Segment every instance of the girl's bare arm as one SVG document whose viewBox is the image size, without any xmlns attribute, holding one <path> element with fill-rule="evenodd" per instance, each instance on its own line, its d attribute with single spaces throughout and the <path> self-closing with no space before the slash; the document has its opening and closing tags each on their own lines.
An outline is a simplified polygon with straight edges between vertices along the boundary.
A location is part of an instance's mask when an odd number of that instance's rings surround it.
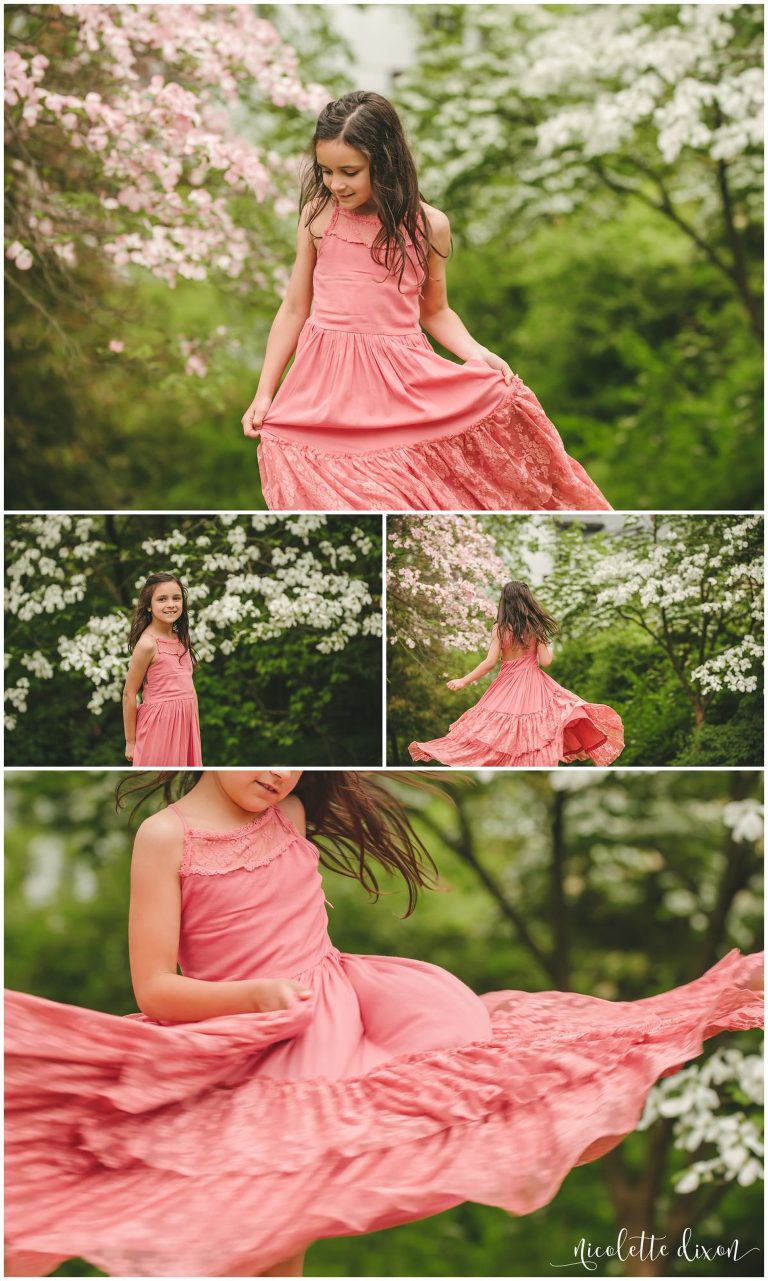
<svg viewBox="0 0 768 1281">
<path fill-rule="evenodd" d="M 148 669 L 155 656 L 155 644 L 153 638 L 144 633 L 137 642 L 130 660 L 122 697 L 123 716 L 126 746 L 125 753 L 127 760 L 133 760 L 135 744 L 137 709 L 136 698 L 145 678 Z"/>
<path fill-rule="evenodd" d="M 507 383 L 511 382 L 513 375 L 509 365 L 501 358 L 479 344 L 468 331 L 456 312 L 451 309 L 448 302 L 446 274 L 447 257 L 451 244 L 449 220 L 443 212 L 425 205 L 432 244 L 428 256 L 429 278 L 424 288 L 420 306 L 420 320 L 424 329 L 444 347 L 463 360 L 480 359 L 503 372 Z"/>
<path fill-rule="evenodd" d="M 494 625 L 491 641 L 486 658 L 472 671 L 464 677 L 447 681 L 447 687 L 454 691 L 463 688 L 484 676 L 496 666 L 500 656 L 500 645 L 496 625 Z"/>
<path fill-rule="evenodd" d="M 550 665 L 552 661 L 553 655 L 552 649 L 548 645 L 543 642 L 539 642 L 537 649 L 537 657 L 539 665 L 546 667 Z"/>
<path fill-rule="evenodd" d="M 132 859 L 129 922 L 129 948 L 132 983 L 139 1008 L 149 1018 L 163 1022 L 197 1021 L 213 1017 L 287 1008 L 298 998 L 303 999 L 310 995 L 309 990 L 290 980 L 241 980 L 217 982 L 188 978 L 177 973 L 181 915 L 181 889 L 179 871 L 183 854 L 183 837 L 178 818 L 166 810 L 144 821 L 137 834 Z"/>
<path fill-rule="evenodd" d="M 257 392 L 241 420 L 245 436 L 255 437 L 259 435 L 263 419 L 275 394 L 283 373 L 296 347 L 301 330 L 310 313 L 313 294 L 312 282 L 316 256 L 315 242 L 309 230 L 305 208 L 297 230 L 296 257 L 285 296 L 277 312 L 270 330 Z"/>
</svg>

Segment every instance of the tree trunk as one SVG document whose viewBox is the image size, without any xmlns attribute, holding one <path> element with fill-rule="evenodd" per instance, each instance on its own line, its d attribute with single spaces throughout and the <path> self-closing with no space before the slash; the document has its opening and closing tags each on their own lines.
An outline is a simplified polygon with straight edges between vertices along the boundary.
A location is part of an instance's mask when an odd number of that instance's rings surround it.
<svg viewBox="0 0 768 1281">
<path fill-rule="evenodd" d="M 762 306 L 752 292 L 749 276 L 748 264 L 742 237 L 738 230 L 728 176 L 728 165 L 720 159 L 717 163 L 717 178 L 723 213 L 726 236 L 733 264 L 732 279 L 745 308 L 752 328 L 759 341 L 763 339 L 763 317 Z M 719 105 L 715 104 L 715 113 L 718 125 L 722 123 L 722 114 Z"/>
<path fill-rule="evenodd" d="M 551 833 L 551 863 L 550 867 L 552 920 L 553 924 L 553 962 L 556 985 L 562 992 L 570 989 L 568 923 L 564 884 L 566 850 L 564 836 L 564 822 L 566 794 L 561 791 L 554 791 Z"/>
<path fill-rule="evenodd" d="M 715 902 L 710 913 L 708 927 L 704 938 L 697 968 L 703 971 L 711 966 L 717 960 L 721 945 L 726 936 L 728 915 L 735 896 L 748 881 L 752 864 L 751 847 L 747 842 L 735 842 L 732 829 L 728 828 L 724 837 L 722 869 Z M 749 796 L 754 775 L 747 771 L 730 771 L 728 776 L 731 801 L 738 802 Z"/>
</svg>

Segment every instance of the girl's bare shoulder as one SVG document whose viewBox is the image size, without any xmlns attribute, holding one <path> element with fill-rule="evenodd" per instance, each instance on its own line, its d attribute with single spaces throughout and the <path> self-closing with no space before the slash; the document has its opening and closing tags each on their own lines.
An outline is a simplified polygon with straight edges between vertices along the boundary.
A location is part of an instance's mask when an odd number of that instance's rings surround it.
<svg viewBox="0 0 768 1281">
<path fill-rule="evenodd" d="M 292 794 L 290 794 L 278 803 L 278 807 L 291 824 L 302 836 L 306 836 L 306 813 L 305 808 L 300 798 Z"/>
<path fill-rule="evenodd" d="M 422 208 L 426 218 L 430 239 L 440 250 L 447 251 L 450 247 L 450 223 L 446 214 L 437 208 L 422 201 Z"/>
<path fill-rule="evenodd" d="M 148 817 L 140 824 L 135 837 L 133 853 L 134 866 L 141 865 L 150 860 L 164 870 L 169 867 L 177 869 L 181 861 L 184 843 L 182 826 L 178 817 L 167 807 Z"/>
<path fill-rule="evenodd" d="M 155 638 L 145 630 L 138 639 L 134 648 L 134 653 L 155 655 Z"/>
<path fill-rule="evenodd" d="M 314 243 L 322 238 L 330 223 L 333 216 L 334 206 L 332 201 L 329 201 L 319 209 L 311 202 L 301 211 L 300 224 L 303 230 Z"/>
</svg>

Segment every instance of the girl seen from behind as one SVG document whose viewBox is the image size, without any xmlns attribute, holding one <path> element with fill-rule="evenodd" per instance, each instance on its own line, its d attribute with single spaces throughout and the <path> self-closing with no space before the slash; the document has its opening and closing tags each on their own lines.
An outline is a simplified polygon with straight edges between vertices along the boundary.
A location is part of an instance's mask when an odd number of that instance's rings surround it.
<svg viewBox="0 0 768 1281">
<path fill-rule="evenodd" d="M 453 723 L 443 738 L 409 744 L 409 753 L 414 761 L 437 760 L 447 765 L 499 767 L 556 766 L 561 762 L 591 759 L 596 765 L 607 766 L 624 750 L 624 732 L 620 716 L 609 706 L 591 704 L 563 687 L 541 669 L 552 662 L 550 643 L 558 631 L 557 623 L 537 600 L 526 583 L 516 580 L 504 584 L 486 658 L 466 676 L 446 682 L 449 690 L 458 691 L 488 674 L 500 662 L 500 672 L 475 704 Z"/>
</svg>

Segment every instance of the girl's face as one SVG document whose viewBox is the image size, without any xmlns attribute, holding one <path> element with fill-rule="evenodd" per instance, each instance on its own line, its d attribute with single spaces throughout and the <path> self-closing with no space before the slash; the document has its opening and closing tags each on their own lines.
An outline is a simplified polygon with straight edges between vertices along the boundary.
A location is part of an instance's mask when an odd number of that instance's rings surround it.
<svg viewBox="0 0 768 1281">
<path fill-rule="evenodd" d="M 339 139 L 318 141 L 315 150 L 316 160 L 322 171 L 324 184 L 341 207 L 363 213 L 372 211 L 371 196 L 370 167 L 367 158 L 359 151 Z"/>
<path fill-rule="evenodd" d="M 247 812 L 258 813 L 277 803 L 286 797 L 294 789 L 302 774 L 302 770 L 280 769 L 214 771 L 218 786 L 228 799 Z"/>
<path fill-rule="evenodd" d="M 183 609 L 183 597 L 180 585 L 175 582 L 163 582 L 154 587 L 150 604 L 150 608 L 153 619 L 165 624 L 172 624 L 181 616 Z"/>
</svg>

